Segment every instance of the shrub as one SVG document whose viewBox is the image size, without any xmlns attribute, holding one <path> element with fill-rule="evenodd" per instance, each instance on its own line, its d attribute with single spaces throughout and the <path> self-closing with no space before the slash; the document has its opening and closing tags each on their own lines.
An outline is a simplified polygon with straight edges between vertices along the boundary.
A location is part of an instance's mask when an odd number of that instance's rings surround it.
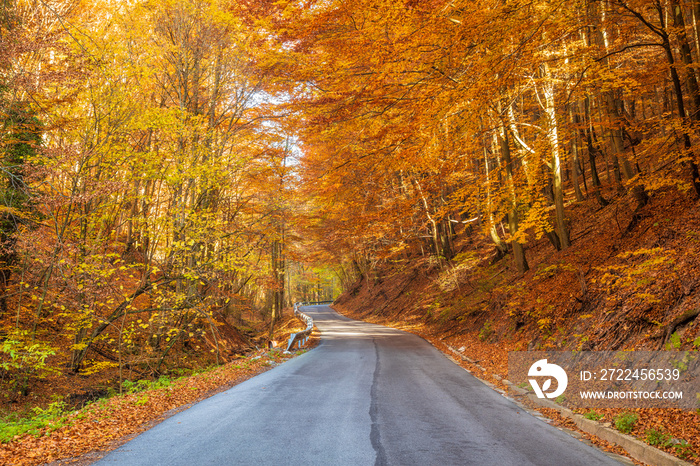
<svg viewBox="0 0 700 466">
<path fill-rule="evenodd" d="M 601 420 L 604 416 L 605 415 L 597 413 L 593 410 L 590 411 L 583 414 L 585 418 L 590 420 L 597 421 Z"/>
<path fill-rule="evenodd" d="M 678 457 L 682 459 L 686 459 L 690 457 L 695 457 L 697 456 L 693 451 L 691 444 L 685 440 L 681 440 L 673 445 L 675 453 Z"/>
<path fill-rule="evenodd" d="M 491 321 L 486 321 L 480 331 L 478 336 L 481 341 L 484 341 L 488 339 L 494 332 L 494 330 Z"/>
<path fill-rule="evenodd" d="M 671 436 L 662 430 L 652 429 L 648 429 L 646 433 L 645 441 L 650 445 L 655 446 L 667 447 L 672 445 Z"/>
<path fill-rule="evenodd" d="M 630 433 L 634 427 L 638 419 L 638 415 L 635 413 L 625 412 L 615 417 L 614 420 L 615 427 L 622 433 Z"/>
<path fill-rule="evenodd" d="M 12 393 L 18 393 L 25 396 L 28 394 L 30 378 L 44 378 L 56 371 L 45 362 L 48 357 L 55 354 L 54 349 L 43 343 L 34 342 L 27 332 L 16 331 L 9 335 L 0 345 L 0 368 L 9 374 L 10 382 L 4 394 L 7 398 Z"/>
</svg>

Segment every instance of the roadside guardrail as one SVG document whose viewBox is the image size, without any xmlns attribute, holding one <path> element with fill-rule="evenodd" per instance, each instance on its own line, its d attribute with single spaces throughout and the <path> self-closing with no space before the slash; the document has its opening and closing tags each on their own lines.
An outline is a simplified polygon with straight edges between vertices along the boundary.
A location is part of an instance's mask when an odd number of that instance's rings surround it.
<svg viewBox="0 0 700 466">
<path fill-rule="evenodd" d="M 307 325 L 306 329 L 300 332 L 295 333 L 290 336 L 287 348 L 286 350 L 287 352 L 294 347 L 295 342 L 298 348 L 305 344 L 309 337 L 313 329 L 313 319 L 309 316 L 299 310 L 299 307 L 307 303 L 294 303 L 294 315 L 299 319 L 305 322 Z"/>
<path fill-rule="evenodd" d="M 313 330 L 313 319 L 309 316 L 299 310 L 299 307 L 309 305 L 332 304 L 334 301 L 318 301 L 316 302 L 300 302 L 294 304 L 294 315 L 299 319 L 305 322 L 307 325 L 306 329 L 300 332 L 295 333 L 290 336 L 286 351 L 289 352 L 297 343 L 297 348 L 301 348 L 305 344 Z"/>
</svg>

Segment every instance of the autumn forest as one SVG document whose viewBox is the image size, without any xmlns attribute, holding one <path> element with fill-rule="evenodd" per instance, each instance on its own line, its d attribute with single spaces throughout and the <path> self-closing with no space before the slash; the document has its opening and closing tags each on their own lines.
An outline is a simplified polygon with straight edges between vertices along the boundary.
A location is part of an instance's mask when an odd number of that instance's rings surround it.
<svg viewBox="0 0 700 466">
<path fill-rule="evenodd" d="M 694 227 L 700 193 L 700 0 L 131 0 L 0 0 L 0 378 L 6 403 L 22 402 L 35 385 L 58 374 L 102 375 L 117 385 L 125 380 L 227 361 L 273 338 L 276 324 L 294 302 L 328 300 L 403 272 L 453 278 L 452 304 L 424 317 L 457 332 L 471 317 L 478 330 L 498 323 L 527 328 L 541 344 L 585 346 L 587 337 L 566 344 L 552 336 L 566 312 L 593 315 L 600 306 L 600 340 L 621 348 L 628 330 L 640 335 L 634 341 L 656 350 L 699 315 L 690 301 L 677 305 L 695 289 L 695 263 L 683 255 L 700 241 Z M 673 224 L 652 240 L 644 237 L 673 213 Z M 478 294 L 468 303 L 460 296 L 469 288 Z M 607 292 L 620 293 L 617 301 L 602 300 Z M 670 281 L 654 285 L 657 271 Z M 483 289 L 497 275 L 498 288 Z"/>
</svg>

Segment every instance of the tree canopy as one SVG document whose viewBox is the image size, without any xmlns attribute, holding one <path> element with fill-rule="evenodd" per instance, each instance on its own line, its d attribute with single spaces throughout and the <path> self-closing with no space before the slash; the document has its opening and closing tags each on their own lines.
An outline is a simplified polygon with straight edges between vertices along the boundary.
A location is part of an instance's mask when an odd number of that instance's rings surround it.
<svg viewBox="0 0 700 466">
<path fill-rule="evenodd" d="M 557 251 L 576 245 L 567 206 L 590 199 L 603 207 L 615 199 L 629 199 L 638 214 L 656 191 L 674 189 L 688 196 L 700 196 L 697 149 L 700 96 L 698 81 L 700 3 L 675 0 L 401 0 L 245 0 L 100 1 L 89 4 L 75 0 L 7 0 L 0 12 L 0 241 L 0 334 L 7 343 L 3 368 L 37 376 L 63 364 L 76 373 L 137 366 L 155 373 L 183 363 L 189 351 L 211 353 L 216 361 L 234 354 L 246 342 L 242 315 L 259 311 L 273 324 L 292 297 L 312 299 L 335 293 L 330 268 L 345 287 L 377 262 L 427 256 L 444 265 L 455 257 L 464 238 L 484 237 L 493 243 L 495 261 L 511 254 L 521 275 L 528 270 L 527 250 L 534 241 L 546 237 Z M 31 354 L 22 364 L 9 354 Z"/>
</svg>

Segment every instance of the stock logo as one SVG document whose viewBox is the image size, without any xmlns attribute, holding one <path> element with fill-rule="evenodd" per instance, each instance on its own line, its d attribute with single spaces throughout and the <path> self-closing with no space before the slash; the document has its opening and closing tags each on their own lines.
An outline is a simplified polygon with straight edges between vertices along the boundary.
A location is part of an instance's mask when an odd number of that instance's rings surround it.
<svg viewBox="0 0 700 466">
<path fill-rule="evenodd" d="M 555 398 L 563 394 L 566 389 L 568 382 L 568 377 L 565 371 L 559 365 L 547 363 L 547 359 L 542 359 L 535 362 L 529 369 L 528 376 L 542 378 L 547 377 L 543 382 L 541 388 L 536 379 L 530 378 L 529 381 L 538 398 Z M 552 384 L 552 379 L 557 380 L 557 388 L 552 392 L 547 393 Z"/>
</svg>

